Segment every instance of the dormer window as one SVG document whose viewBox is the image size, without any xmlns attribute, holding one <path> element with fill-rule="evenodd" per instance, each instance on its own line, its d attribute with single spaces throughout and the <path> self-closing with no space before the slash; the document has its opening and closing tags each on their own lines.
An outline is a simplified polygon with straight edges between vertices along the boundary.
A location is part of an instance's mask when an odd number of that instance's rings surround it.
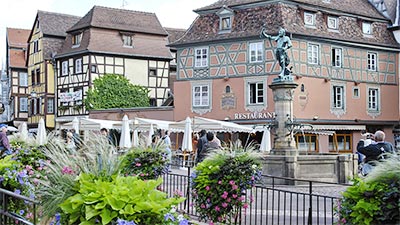
<svg viewBox="0 0 400 225">
<path fill-rule="evenodd" d="M 362 22 L 362 30 L 363 34 L 371 35 L 372 33 L 372 24 L 369 22 Z"/>
<path fill-rule="evenodd" d="M 133 47 L 133 45 L 132 36 L 130 35 L 122 35 L 123 45 L 125 47 Z"/>
<path fill-rule="evenodd" d="M 315 26 L 315 14 L 310 12 L 304 12 L 304 21 L 305 25 L 314 26 Z"/>
<path fill-rule="evenodd" d="M 338 28 L 338 17 L 330 16 L 328 16 L 327 21 L 327 25 L 329 29 L 332 29 L 337 30 Z"/>
<path fill-rule="evenodd" d="M 81 42 L 82 37 L 82 33 L 78 33 L 80 34 L 74 34 L 72 38 L 72 44 L 73 46 L 71 47 L 79 47 Z"/>
<path fill-rule="evenodd" d="M 219 17 L 219 33 L 226 33 L 231 31 L 232 27 L 234 13 L 233 10 L 230 9 L 225 6 L 224 6 L 216 13 Z"/>
</svg>

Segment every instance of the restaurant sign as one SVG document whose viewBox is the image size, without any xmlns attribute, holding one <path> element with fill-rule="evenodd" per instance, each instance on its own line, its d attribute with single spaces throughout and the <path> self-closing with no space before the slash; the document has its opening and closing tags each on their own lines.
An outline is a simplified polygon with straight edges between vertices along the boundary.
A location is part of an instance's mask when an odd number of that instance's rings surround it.
<svg viewBox="0 0 400 225">
<path fill-rule="evenodd" d="M 249 119 L 247 120 L 254 119 L 271 119 L 275 118 L 275 112 L 255 112 L 251 113 L 235 113 L 234 115 L 234 119 L 237 120 L 242 120 Z"/>
<path fill-rule="evenodd" d="M 59 96 L 60 102 L 64 102 L 81 101 L 82 99 L 82 90 L 78 90 L 80 91 L 68 92 L 64 92 L 59 94 Z"/>
</svg>

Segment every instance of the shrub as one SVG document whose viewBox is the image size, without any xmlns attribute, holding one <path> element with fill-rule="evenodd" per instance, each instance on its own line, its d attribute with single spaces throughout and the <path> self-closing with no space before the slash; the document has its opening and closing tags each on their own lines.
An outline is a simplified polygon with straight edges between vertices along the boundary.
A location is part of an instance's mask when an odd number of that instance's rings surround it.
<svg viewBox="0 0 400 225">
<path fill-rule="evenodd" d="M 251 196 L 246 196 L 246 190 L 252 188 L 261 177 L 261 169 L 257 154 L 250 148 L 246 149 L 236 148 L 229 152 L 222 150 L 214 152 L 203 161 L 197 165 L 194 172 L 191 176 L 191 182 L 196 210 L 200 215 L 200 219 L 204 221 L 218 222 L 232 224 L 236 224 L 241 208 L 247 209 Z"/>
<path fill-rule="evenodd" d="M 380 162 L 377 165 L 365 179 L 358 178 L 354 179 L 354 184 L 345 191 L 342 198 L 339 202 L 336 211 L 339 217 L 337 224 L 370 224 L 379 225 L 396 224 L 400 219 L 400 162 L 399 157 L 394 156 L 384 161 Z"/>
</svg>

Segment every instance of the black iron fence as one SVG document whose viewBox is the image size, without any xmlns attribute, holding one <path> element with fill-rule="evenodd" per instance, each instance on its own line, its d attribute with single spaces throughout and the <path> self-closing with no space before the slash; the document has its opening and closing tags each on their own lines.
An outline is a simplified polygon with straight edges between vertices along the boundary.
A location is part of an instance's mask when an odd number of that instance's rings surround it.
<svg viewBox="0 0 400 225">
<path fill-rule="evenodd" d="M 246 197 L 250 199 L 251 204 L 246 208 L 242 209 L 236 224 L 251 225 L 284 225 L 288 224 L 327 225 L 335 224 L 336 218 L 334 213 L 334 209 L 341 192 L 345 190 L 349 185 L 298 179 L 287 178 L 264 175 L 262 181 L 252 189 L 246 192 Z M 0 188 L 0 199 L 1 203 L 0 214 L 0 225 L 5 225 L 24 224 L 33 225 L 37 224 L 37 207 L 39 204 L 34 200 Z M 187 199 L 177 207 L 177 210 L 182 211 L 193 217 L 198 217 L 193 202 L 193 198 L 191 194 L 190 179 L 192 168 L 181 165 L 170 173 L 163 175 L 163 182 L 160 189 L 166 192 L 168 196 L 181 195 Z M 20 216 L 19 212 L 13 207 L 19 202 L 29 206 L 32 211 L 32 218 L 28 219 Z M 286 185 L 281 183 L 289 183 L 292 185 Z"/>
<path fill-rule="evenodd" d="M 12 225 L 21 224 L 34 225 L 38 224 L 37 221 L 37 210 L 38 202 L 32 199 L 15 193 L 4 189 L 0 189 L 0 225 Z M 28 208 L 31 213 L 26 214 Z M 29 218 L 25 218 L 28 216 Z"/>
</svg>

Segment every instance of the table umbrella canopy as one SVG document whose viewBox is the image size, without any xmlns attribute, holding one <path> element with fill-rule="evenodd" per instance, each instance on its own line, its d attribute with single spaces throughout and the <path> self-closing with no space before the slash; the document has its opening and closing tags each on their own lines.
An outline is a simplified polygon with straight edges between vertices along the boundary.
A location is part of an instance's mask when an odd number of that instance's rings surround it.
<svg viewBox="0 0 400 225">
<path fill-rule="evenodd" d="M 184 134 L 182 142 L 182 150 L 187 151 L 191 151 L 193 150 L 192 139 L 192 123 L 190 118 L 188 116 L 185 121 L 185 127 Z"/>
<path fill-rule="evenodd" d="M 249 127 L 241 125 L 231 122 L 223 121 L 212 119 L 201 117 L 194 117 L 191 122 L 192 128 L 192 130 L 197 132 L 203 129 L 207 131 L 220 132 L 242 132 L 249 133 L 253 132 L 253 129 Z M 185 120 L 169 124 L 169 128 L 171 131 L 180 132 L 185 132 L 186 120 Z"/>
<path fill-rule="evenodd" d="M 121 129 L 122 125 L 122 121 L 108 120 L 95 119 L 85 118 L 81 118 L 79 121 L 79 130 L 99 130 L 102 128 L 113 129 L 117 129 L 115 128 Z M 70 129 L 74 128 L 74 122 L 69 122 L 61 125 L 61 129 Z"/>
<path fill-rule="evenodd" d="M 121 136 L 119 145 L 121 149 L 122 148 L 128 148 L 132 147 L 132 144 L 130 135 L 129 120 L 127 115 L 124 115 L 122 122 Z"/>
</svg>

